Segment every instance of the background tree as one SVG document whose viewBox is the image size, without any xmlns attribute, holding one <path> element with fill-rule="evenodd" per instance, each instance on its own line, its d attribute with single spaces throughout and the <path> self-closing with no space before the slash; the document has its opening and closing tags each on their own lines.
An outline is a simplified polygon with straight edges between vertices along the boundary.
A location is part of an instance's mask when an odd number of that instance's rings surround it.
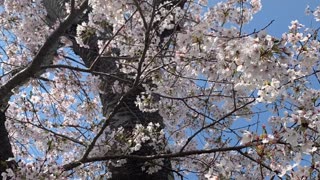
<svg viewBox="0 0 320 180">
<path fill-rule="evenodd" d="M 319 92 L 316 88 L 318 68 L 319 44 L 317 40 L 317 29 L 306 29 L 297 21 L 293 21 L 288 32 L 278 39 L 267 34 L 265 28 L 251 32 L 243 32 L 243 28 L 261 8 L 260 0 L 228 0 L 209 7 L 206 1 L 151 1 L 128 0 L 122 1 L 96 0 L 32 1 L 5 1 L 1 3 L 4 9 L 1 14 L 2 34 L 2 74 L 0 91 L 1 103 L 0 129 L 1 161 L 0 167 L 3 177 L 35 179 L 44 178 L 60 179 L 85 177 L 92 178 L 107 177 L 113 179 L 173 179 L 173 174 L 182 178 L 189 172 L 193 172 L 203 179 L 285 177 L 294 179 L 319 176 L 319 153 L 318 149 L 319 111 L 318 104 Z M 268 111 L 268 120 L 264 126 L 258 118 L 263 111 Z M 318 21 L 319 8 L 312 13 Z"/>
</svg>

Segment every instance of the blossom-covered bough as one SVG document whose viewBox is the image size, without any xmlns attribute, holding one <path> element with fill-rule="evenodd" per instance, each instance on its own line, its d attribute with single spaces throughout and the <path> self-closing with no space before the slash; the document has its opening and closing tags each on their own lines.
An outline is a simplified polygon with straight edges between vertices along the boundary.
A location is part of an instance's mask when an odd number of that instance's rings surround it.
<svg viewBox="0 0 320 180">
<path fill-rule="evenodd" d="M 259 0 L 227 0 L 214 4 L 205 1 L 179 0 L 167 1 L 145 0 L 63 0 L 59 1 L 35 0 L 23 0 L 19 1 L 1 0 L 2 9 L 1 14 L 1 40 L 0 133 L 0 170 L 3 178 L 20 179 L 65 179 L 80 178 L 97 179 L 105 177 L 112 179 L 166 179 L 183 178 L 192 172 L 201 179 L 250 179 L 279 178 L 290 179 L 316 178 L 320 176 L 319 137 L 320 126 L 319 115 L 319 71 L 318 64 L 320 44 L 317 37 L 318 29 L 306 28 L 297 21 L 292 21 L 289 31 L 279 38 L 266 34 L 268 25 L 253 32 L 244 32 L 243 28 L 262 7 Z M 308 10 L 319 20 L 320 9 Z"/>
</svg>

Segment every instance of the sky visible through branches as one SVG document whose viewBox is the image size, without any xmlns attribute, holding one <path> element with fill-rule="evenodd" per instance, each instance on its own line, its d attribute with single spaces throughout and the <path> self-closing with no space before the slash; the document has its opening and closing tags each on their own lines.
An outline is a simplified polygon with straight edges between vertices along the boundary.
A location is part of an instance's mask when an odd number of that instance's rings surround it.
<svg viewBox="0 0 320 180">
<path fill-rule="evenodd" d="M 298 22 L 302 24 L 306 27 L 315 28 L 315 29 L 320 26 L 320 22 L 316 22 L 311 12 L 308 16 L 306 12 L 308 7 L 313 10 L 320 2 L 319 0 L 280 0 L 282 1 L 274 0 L 262 0 L 262 10 L 255 15 L 250 23 L 243 26 L 244 32 L 249 33 L 260 30 L 265 27 L 268 34 L 272 35 L 277 38 L 281 38 L 282 34 L 288 31 L 291 21 L 298 20 Z M 260 123 L 267 122 L 268 118 L 271 115 L 270 112 L 265 112 L 262 110 L 263 113 L 259 114 L 258 118 Z M 313 83 L 313 88 L 318 89 L 320 88 L 320 83 Z M 317 81 L 314 76 L 311 76 L 312 81 Z M 241 127 L 241 124 L 234 124 L 239 126 L 237 127 Z M 249 122 L 249 124 L 253 122 Z"/>
<path fill-rule="evenodd" d="M 288 32 L 288 27 L 293 20 L 297 20 L 308 27 L 317 28 L 320 24 L 320 23 L 315 21 L 313 16 L 307 16 L 305 11 L 308 4 L 312 10 L 320 1 L 318 0 L 262 0 L 262 10 L 256 14 L 254 16 L 253 20 L 248 24 L 243 24 L 243 32 L 249 34 L 260 30 L 264 28 L 269 34 L 281 39 L 281 37 L 283 32 Z M 268 118 L 273 115 L 270 109 L 266 109 L 263 105 L 255 107 L 257 114 L 252 117 L 247 121 L 244 119 L 236 119 L 237 122 L 233 124 L 232 128 L 237 129 L 241 129 L 245 127 L 249 130 L 254 132 L 255 131 L 259 134 L 263 131 L 262 126 L 263 124 L 267 124 Z M 238 138 L 231 132 L 229 137 L 224 138 L 230 138 L 236 145 L 240 140 L 237 141 Z M 191 173 L 184 178 L 191 180 L 196 180 L 197 178 L 196 174 Z M 39 154 L 36 149 L 32 152 L 29 152 L 36 156 L 40 156 L 43 154 Z M 209 0 L 209 4 L 211 1 L 211 5 L 215 5 L 220 0 Z M 198 82 L 199 86 L 204 85 L 200 82 Z M 201 143 L 201 138 L 198 139 L 200 145 Z M 319 85 L 319 83 L 314 83 L 315 86 Z M 267 132 L 270 127 L 266 127 Z M 190 130 L 190 135 L 194 134 Z M 305 157 L 306 161 L 309 157 Z M 317 89 L 320 87 L 313 87 Z"/>
<path fill-rule="evenodd" d="M 35 161 L 34 167 L 46 165 L 47 172 L 55 177 L 90 177 L 94 179 L 105 172 L 118 176 L 126 173 L 132 176 L 129 166 L 150 173 L 159 172 L 167 175 L 164 167 L 177 169 L 177 176 L 182 171 L 187 179 L 209 179 L 259 179 L 288 176 L 293 178 L 311 176 L 306 167 L 320 177 L 319 169 L 320 165 L 319 147 L 320 111 L 319 106 L 320 96 L 319 63 L 320 55 L 319 50 L 320 6 L 315 17 L 306 15 L 306 9 L 309 4 L 311 13 L 320 4 L 320 0 L 262 0 L 262 10 L 251 19 L 251 15 L 260 10 L 260 0 L 243 1 L 229 0 L 228 4 L 219 3 L 221 0 L 210 0 L 207 10 L 206 0 L 191 1 L 185 15 L 178 5 L 174 11 L 167 12 L 167 6 L 157 9 L 158 4 L 134 0 L 135 6 L 125 1 L 97 0 L 85 1 L 78 11 L 72 0 L 70 15 L 51 33 L 40 20 L 38 24 L 29 22 L 38 22 L 35 15 L 22 5 L 20 11 L 15 10 L 19 1 L 6 1 L 5 8 L 13 14 L 2 14 L 3 24 L 12 26 L 13 35 L 3 34 L 3 53 L 8 52 L 4 72 L 11 71 L 12 78 L 0 88 L 0 100 L 12 98 L 6 115 L 12 121 L 6 121 L 15 143 L 16 158 L 20 158 L 27 163 Z M 58 43 L 66 32 L 72 43 L 64 43 L 61 52 Z M 49 22 L 51 16 L 42 14 L 46 10 L 34 8 L 38 15 Z M 24 165 L 22 161 L 18 171 L 27 172 L 32 165 Z M 92 12 L 73 23 L 87 9 L 92 7 Z M 62 174 L 77 168 L 75 175 Z M 37 7 L 37 1 L 23 1 Z M 162 21 L 146 21 L 149 16 Z M 10 17 L 16 17 L 15 25 L 10 21 Z M 19 144 L 29 145 L 25 151 Z M 78 63 L 78 54 L 84 64 Z M 25 129 L 17 131 L 18 124 Z M 36 178 L 40 173 L 32 170 Z M 181 28 L 178 19 L 185 25 Z M 15 16 L 19 11 L 22 18 Z M 116 7 L 121 10 L 113 12 Z M 129 160 L 125 165 L 123 160 Z"/>
<path fill-rule="evenodd" d="M 268 33 L 277 37 L 281 37 L 282 33 L 287 32 L 291 21 L 296 20 L 308 27 L 312 27 L 317 28 L 320 23 L 314 20 L 313 16 L 306 16 L 305 10 L 308 5 L 312 8 L 316 7 L 320 2 L 319 0 L 280 0 L 282 1 L 276 0 L 262 0 L 262 10 L 256 14 L 254 16 L 253 20 L 249 24 L 244 26 L 245 31 L 248 32 L 252 31 L 256 29 L 262 28 L 273 20 L 275 21 L 266 29 Z"/>
<path fill-rule="evenodd" d="M 247 24 L 243 25 L 243 32 L 249 34 L 262 29 L 266 28 L 267 33 L 277 38 L 281 38 L 282 34 L 288 31 L 290 25 L 292 21 L 296 20 L 307 27 L 313 28 L 317 29 L 320 25 L 320 22 L 316 22 L 311 12 L 308 16 L 307 12 L 308 6 L 312 10 L 319 5 L 320 1 L 318 0 L 262 0 L 262 10 L 253 16 L 253 19 Z M 258 105 L 256 110 L 257 114 L 247 120 L 243 119 L 237 119 L 232 128 L 236 129 L 240 129 L 245 127 L 249 130 L 254 132 L 255 130 L 259 135 L 263 130 L 261 125 L 268 124 L 268 118 L 274 114 L 270 110 L 275 107 L 270 107 L 270 109 L 266 109 L 264 105 Z M 313 76 L 311 76 L 313 88 L 318 89 L 320 88 L 320 83 L 317 83 L 318 80 Z M 238 143 L 237 138 L 233 133 L 230 133 L 230 137 L 225 137 L 233 140 L 235 144 Z M 190 175 L 185 178 L 192 180 L 196 180 L 197 176 L 191 173 Z M 304 160 L 305 164 L 310 164 L 310 158 L 305 155 Z M 221 2 L 218 0 L 208 0 L 209 4 L 214 5 L 218 2 Z M 198 82 L 198 86 L 205 86 L 205 83 Z M 271 129 L 267 126 L 263 126 L 268 132 Z M 282 112 L 278 112 L 283 115 Z"/>
</svg>

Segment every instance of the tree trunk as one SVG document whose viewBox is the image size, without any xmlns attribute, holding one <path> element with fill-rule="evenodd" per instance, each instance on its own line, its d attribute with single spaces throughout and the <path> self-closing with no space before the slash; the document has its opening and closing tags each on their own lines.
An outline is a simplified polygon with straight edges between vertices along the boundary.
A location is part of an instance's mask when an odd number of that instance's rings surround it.
<svg viewBox="0 0 320 180">
<path fill-rule="evenodd" d="M 99 72 L 116 75 L 116 76 L 130 82 L 125 82 L 109 76 L 100 76 L 101 81 L 100 85 L 100 89 L 102 92 L 100 95 L 101 102 L 103 106 L 103 115 L 106 116 L 112 111 L 114 106 L 116 105 L 123 94 L 118 93 L 113 91 L 112 86 L 118 80 L 121 87 L 127 86 L 131 87 L 134 82 L 132 79 L 127 78 L 128 75 L 121 73 L 118 67 L 117 67 L 115 59 L 103 57 L 99 57 L 97 43 L 98 39 L 95 35 L 87 39 L 85 43 L 89 45 L 90 49 L 84 48 L 75 43 L 75 39 L 72 47 L 75 53 L 80 56 L 89 69 L 98 56 L 99 58 L 95 64 L 92 70 Z M 135 104 L 136 97 L 144 91 L 144 87 L 139 86 L 127 96 L 125 98 L 115 116 L 110 120 L 109 125 L 112 129 L 116 129 L 123 127 L 128 136 L 133 132 L 136 124 L 141 124 L 146 127 L 151 122 L 154 124 L 159 123 L 162 129 L 164 127 L 162 118 L 158 112 L 150 113 L 142 112 Z M 145 161 L 128 159 L 126 164 L 125 164 L 120 167 L 116 167 L 108 166 L 107 168 L 112 174 L 112 180 L 131 180 L 135 179 L 154 180 L 170 180 L 174 179 L 171 167 L 170 159 L 164 159 L 163 162 L 162 169 L 152 175 L 142 171 Z M 158 153 L 153 148 L 145 144 L 143 144 L 140 150 L 134 153 L 138 155 L 150 155 Z M 182 8 L 187 0 L 177 0 L 172 2 L 171 6 L 165 7 L 169 9 L 176 5 Z M 75 25 L 68 33 L 69 37 L 76 37 Z M 160 34 L 158 38 L 162 39 L 172 34 Z M 86 14 L 82 19 L 89 19 Z M 160 4 L 163 1 L 155 1 Z M 110 152 L 118 153 L 112 150 L 112 148 Z M 164 149 L 166 147 L 160 147 L 160 149 Z M 79 25 L 82 22 L 78 22 Z M 84 21 L 88 20 L 81 20 Z"/>
<path fill-rule="evenodd" d="M 6 128 L 5 125 L 6 117 L 4 112 L 2 111 L 0 111 L 0 179 L 2 179 L 1 173 L 6 171 L 7 168 L 12 167 L 13 163 L 13 161 L 6 161 L 10 158 L 12 158 L 14 157 L 12 151 L 11 145 L 8 137 L 8 133 Z"/>
<path fill-rule="evenodd" d="M 142 112 L 135 104 L 136 97 L 144 91 L 145 91 L 142 86 L 138 86 L 126 96 L 113 118 L 108 122 L 110 127 L 113 129 L 117 129 L 122 126 L 129 137 L 136 125 L 137 124 L 141 124 L 146 127 L 151 122 L 154 124 L 159 123 L 162 129 L 164 127 L 162 118 L 158 112 L 150 113 Z M 112 173 L 112 179 L 115 180 L 139 179 L 152 180 L 166 180 L 173 179 L 171 168 L 171 164 L 169 159 L 164 159 L 163 162 L 162 169 L 151 175 L 141 170 L 145 162 L 145 161 L 128 159 L 126 164 L 120 167 L 107 166 L 108 170 Z M 100 98 L 103 106 L 103 114 L 106 116 L 112 111 L 114 106 L 119 102 L 120 98 L 123 94 L 113 91 L 112 86 L 119 79 L 108 76 L 101 76 L 100 90 L 101 90 Z M 0 173 L 4 172 L 7 167 L 11 165 L 5 161 L 9 158 L 13 157 L 12 151 L 8 136 L 8 133 L 5 127 L 5 116 L 3 112 L 0 112 L 0 169 Z M 119 81 L 120 85 L 131 87 L 133 83 L 132 79 L 127 78 L 127 75 L 120 72 L 113 58 L 99 57 L 98 61 L 95 64 L 95 66 L 92 70 L 104 73 L 114 74 L 122 79 L 126 79 L 126 82 Z M 88 68 L 90 67 L 99 55 L 99 50 L 97 46 L 98 38 L 94 36 L 86 40 L 90 41 L 89 45 L 90 49 L 81 47 L 74 41 L 72 48 L 76 54 L 80 56 Z M 158 153 L 154 149 L 146 144 L 143 144 L 140 150 L 134 153 L 138 155 L 150 155 Z M 76 37 L 75 24 L 66 31 L 69 37 Z M 79 24 L 89 17 L 86 13 L 77 23 Z M 186 2 L 184 0 L 175 2 L 177 3 Z M 163 149 L 166 147 L 159 147 Z"/>
<path fill-rule="evenodd" d="M 160 116 L 158 112 L 151 113 L 141 112 L 134 102 L 135 102 L 137 95 L 144 91 L 143 87 L 139 86 L 126 97 L 120 107 L 115 116 L 110 120 L 109 125 L 112 129 L 118 129 L 119 127 L 123 127 L 128 136 L 131 134 L 136 124 L 140 124 L 147 126 L 150 122 L 155 123 L 159 123 L 163 129 L 162 117 Z M 136 160 L 132 160 L 128 159 L 126 164 L 120 167 L 116 167 L 108 166 L 108 171 L 112 172 L 112 180 L 131 180 L 135 179 L 154 180 L 164 180 L 173 179 L 171 171 L 171 165 L 169 160 L 164 160 L 163 168 L 158 172 L 151 175 L 142 171 L 142 167 L 146 161 Z M 111 112 L 123 94 L 118 93 L 113 91 L 112 86 L 117 79 L 109 76 L 101 76 L 100 90 L 102 91 L 100 97 L 103 107 L 103 113 L 106 117 Z M 119 82 L 120 85 L 125 85 L 129 86 L 133 84 L 133 80 L 128 78 L 126 74 L 121 73 L 118 68 L 114 59 L 102 57 L 100 57 L 92 70 L 99 72 L 113 74 L 130 82 Z M 87 67 L 90 67 L 93 62 L 98 56 L 98 49 L 96 45 L 97 41 L 91 40 L 90 45 L 90 49 L 83 48 L 74 43 L 73 48 L 74 52 L 82 58 Z M 150 155 L 156 153 L 152 148 L 144 144 L 141 149 L 133 154 L 142 155 Z M 111 148 L 110 152 L 114 152 Z"/>
</svg>

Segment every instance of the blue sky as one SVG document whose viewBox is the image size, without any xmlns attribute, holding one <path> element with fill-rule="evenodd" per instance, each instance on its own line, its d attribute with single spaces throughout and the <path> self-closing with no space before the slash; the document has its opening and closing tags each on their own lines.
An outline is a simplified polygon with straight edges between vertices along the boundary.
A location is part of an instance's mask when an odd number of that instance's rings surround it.
<svg viewBox="0 0 320 180">
<path fill-rule="evenodd" d="M 272 36 L 281 37 L 282 33 L 288 32 L 288 28 L 291 24 L 291 21 L 296 20 L 305 25 L 305 27 L 317 28 L 320 27 L 320 22 L 315 21 L 312 15 L 307 16 L 305 13 L 305 10 L 308 4 L 310 6 L 311 10 L 315 9 L 317 5 L 320 5 L 320 0 L 262 0 L 262 9 L 259 13 L 255 14 L 252 21 L 248 24 L 244 26 L 245 33 L 252 33 L 255 29 L 258 30 L 264 27 L 268 24 L 273 20 L 275 21 L 265 30 Z M 258 121 L 260 122 L 258 126 L 260 126 L 265 123 L 267 124 L 267 120 L 271 113 L 262 113 L 259 117 L 255 116 L 251 121 L 239 120 L 233 125 L 238 126 L 244 126 L 252 123 Z M 191 180 L 195 180 L 198 178 L 193 174 L 191 174 L 185 178 Z M 209 4 L 215 4 L 222 0 L 209 0 Z M 261 131 L 261 127 L 257 128 Z M 256 128 L 256 126 L 253 127 Z"/>
<path fill-rule="evenodd" d="M 245 26 L 245 29 L 250 32 L 256 28 L 257 30 L 267 25 L 271 20 L 276 20 L 272 24 L 267 30 L 268 33 L 275 36 L 280 37 L 282 33 L 288 31 L 288 27 L 292 20 L 297 20 L 301 23 L 308 27 L 320 27 L 320 22 L 316 22 L 311 15 L 306 17 L 305 12 L 305 8 L 309 5 L 313 9 L 318 5 L 320 5 L 320 0 L 262 0 L 262 10 L 254 16 L 253 21 L 249 25 Z"/>
<path fill-rule="evenodd" d="M 313 8 L 317 5 L 320 4 L 320 0 L 262 0 L 262 6 L 263 4 L 262 10 L 254 16 L 252 22 L 244 27 L 247 33 L 251 32 L 255 29 L 259 30 L 268 24 L 271 20 L 275 20 L 267 30 L 268 33 L 277 37 L 281 37 L 281 34 L 288 31 L 288 27 L 292 20 L 299 20 L 299 22 L 303 24 L 307 27 L 320 27 L 320 22 L 315 21 L 312 16 L 305 16 L 305 9 L 308 4 Z M 197 179 L 195 175 L 190 174 L 186 179 L 193 180 Z M 221 0 L 208 0 L 214 4 Z M 262 118 L 264 117 L 259 117 Z"/>
</svg>

